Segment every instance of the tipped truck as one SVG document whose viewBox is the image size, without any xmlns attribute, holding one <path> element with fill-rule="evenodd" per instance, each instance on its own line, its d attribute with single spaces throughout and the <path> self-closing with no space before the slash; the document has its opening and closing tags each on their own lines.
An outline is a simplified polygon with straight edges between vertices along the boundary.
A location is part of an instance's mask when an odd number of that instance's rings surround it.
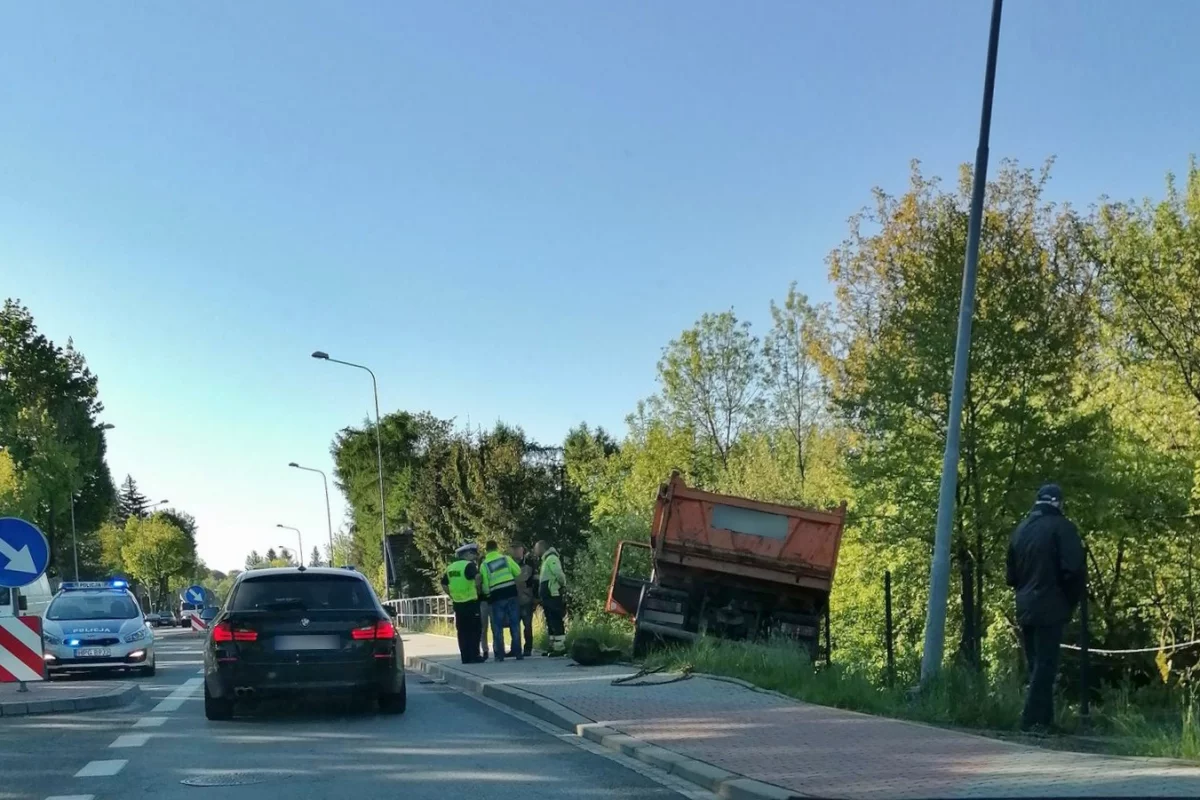
<svg viewBox="0 0 1200 800">
<path fill-rule="evenodd" d="M 738 640 L 786 637 L 795 640 L 817 658 L 823 619 L 828 644 L 829 601 L 844 524 L 846 503 L 831 512 L 800 508 L 701 491 L 687 487 L 678 472 L 673 472 L 669 481 L 659 486 L 649 542 L 622 541 L 618 546 L 606 606 L 608 612 L 633 617 L 635 626 L 634 650 L 638 656 L 656 641 L 694 640 L 703 634 Z"/>
</svg>

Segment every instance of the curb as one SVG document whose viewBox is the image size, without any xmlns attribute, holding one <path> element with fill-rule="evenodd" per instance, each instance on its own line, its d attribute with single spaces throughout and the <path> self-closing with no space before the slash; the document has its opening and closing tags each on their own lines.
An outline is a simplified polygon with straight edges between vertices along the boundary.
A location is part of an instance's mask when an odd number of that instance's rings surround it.
<svg viewBox="0 0 1200 800">
<path fill-rule="evenodd" d="M 416 671 L 443 681 L 448 685 L 495 701 L 613 750 L 653 766 L 728 800 L 797 800 L 805 796 L 788 789 L 746 777 L 641 740 L 600 724 L 561 704 L 515 687 L 508 686 L 416 656 L 410 656 L 405 659 L 407 666 Z"/>
<path fill-rule="evenodd" d="M 141 695 L 141 687 L 136 684 L 130 684 L 104 694 L 70 699 L 41 699 L 25 701 L 8 701 L 0 702 L 0 718 L 5 718 L 52 713 L 72 713 L 115 708 L 131 704 Z"/>
</svg>

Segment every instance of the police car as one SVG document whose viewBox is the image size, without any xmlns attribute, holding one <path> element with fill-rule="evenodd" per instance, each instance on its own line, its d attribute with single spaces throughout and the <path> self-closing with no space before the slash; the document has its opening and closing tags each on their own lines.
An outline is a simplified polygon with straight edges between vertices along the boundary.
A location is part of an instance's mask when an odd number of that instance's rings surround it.
<svg viewBox="0 0 1200 800">
<path fill-rule="evenodd" d="M 155 674 L 154 634 L 146 624 L 141 610 L 125 581 L 113 580 L 106 582 L 64 582 L 43 614 L 44 657 L 48 674 L 82 670 L 130 669 L 147 676 Z"/>
</svg>

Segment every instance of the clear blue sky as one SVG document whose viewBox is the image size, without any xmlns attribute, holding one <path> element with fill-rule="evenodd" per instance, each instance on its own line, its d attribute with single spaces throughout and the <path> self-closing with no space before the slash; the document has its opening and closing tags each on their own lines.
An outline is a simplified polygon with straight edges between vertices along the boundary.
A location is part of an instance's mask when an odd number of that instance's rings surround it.
<svg viewBox="0 0 1200 800">
<path fill-rule="evenodd" d="M 875 185 L 902 191 L 911 157 L 943 176 L 974 156 L 989 4 L 984 2 L 587 2 L 545 3 L 28 3 L 8 6 L 0 35 L 0 292 L 28 303 L 44 332 L 61 341 L 72 335 L 100 377 L 114 475 L 133 473 L 148 494 L 192 511 L 200 521 L 200 554 L 215 568 L 239 567 L 247 550 L 280 543 L 276 521 L 303 528 L 309 548 L 326 537 L 319 477 L 285 468 L 291 459 L 329 470 L 328 444 L 337 428 L 360 421 L 372 406 L 367 375 L 309 359 L 314 348 L 377 368 L 383 409 L 420 409 L 485 425 L 501 418 L 548 442 L 582 419 L 622 431 L 624 414 L 652 390 L 659 348 L 704 311 L 731 308 L 759 323 L 792 279 L 817 300 L 829 297 L 823 260 Z M 1159 193 L 1167 169 L 1181 170 L 1197 146 L 1200 2 L 1010 2 L 1002 36 L 991 154 L 1036 164 L 1057 155 L 1053 195 L 1086 205 L 1104 191 L 1119 199 Z"/>
</svg>

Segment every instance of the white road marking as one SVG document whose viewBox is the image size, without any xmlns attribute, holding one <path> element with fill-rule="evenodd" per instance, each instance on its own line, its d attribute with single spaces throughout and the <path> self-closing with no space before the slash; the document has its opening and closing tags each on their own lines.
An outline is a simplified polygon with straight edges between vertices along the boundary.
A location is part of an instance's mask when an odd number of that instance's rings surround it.
<svg viewBox="0 0 1200 800">
<path fill-rule="evenodd" d="M 153 709 L 152 713 L 172 712 L 179 709 L 201 686 L 203 682 L 203 678 L 193 678 L 186 681 L 172 692 L 167 698 L 159 702 Z"/>
<path fill-rule="evenodd" d="M 87 794 L 89 795 L 60 795 L 47 797 L 46 800 L 94 800 L 95 795 Z"/>
<path fill-rule="evenodd" d="M 136 729 L 139 728 L 147 728 L 160 727 L 167 721 L 167 717 L 143 717 L 136 722 L 132 727 Z"/>
<path fill-rule="evenodd" d="M 118 760 L 103 760 L 91 761 L 78 771 L 74 776 L 78 778 L 91 777 L 100 777 L 113 776 L 119 773 L 129 761 L 124 759 Z"/>
<path fill-rule="evenodd" d="M 141 734 L 124 734 L 117 737 L 109 746 L 111 748 L 118 748 L 139 747 L 145 745 L 152 735 L 143 733 Z"/>
</svg>

